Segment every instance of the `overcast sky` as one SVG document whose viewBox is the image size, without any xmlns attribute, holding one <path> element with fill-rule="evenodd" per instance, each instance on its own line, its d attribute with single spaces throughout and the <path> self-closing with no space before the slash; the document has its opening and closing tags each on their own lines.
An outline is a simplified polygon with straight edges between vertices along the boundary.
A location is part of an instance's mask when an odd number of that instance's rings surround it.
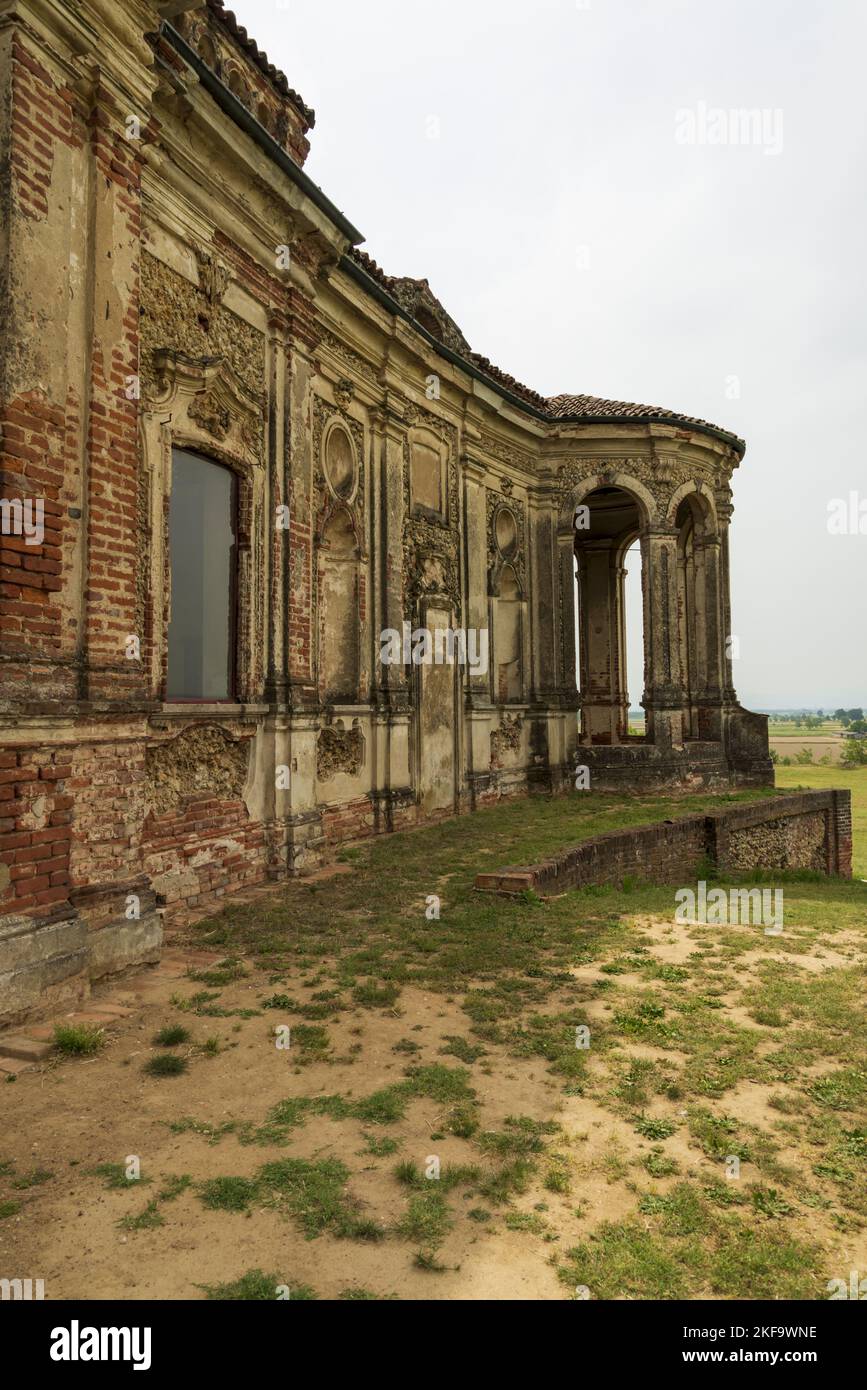
<svg viewBox="0 0 867 1390">
<path fill-rule="evenodd" d="M 733 632 L 741 647 L 734 674 L 741 701 L 751 707 L 867 705 L 867 534 L 828 534 L 828 503 L 856 491 L 867 512 L 867 349 L 865 170 L 867 166 L 867 6 L 856 0 L 554 0 L 235 0 L 236 15 L 317 114 L 307 171 L 366 235 L 365 247 L 389 274 L 425 277 L 474 348 L 544 395 L 567 391 L 654 404 L 706 418 L 747 438 L 747 454 L 736 476 L 732 548 Z M 752 136 L 727 116 L 744 109 L 761 113 Z"/>
</svg>

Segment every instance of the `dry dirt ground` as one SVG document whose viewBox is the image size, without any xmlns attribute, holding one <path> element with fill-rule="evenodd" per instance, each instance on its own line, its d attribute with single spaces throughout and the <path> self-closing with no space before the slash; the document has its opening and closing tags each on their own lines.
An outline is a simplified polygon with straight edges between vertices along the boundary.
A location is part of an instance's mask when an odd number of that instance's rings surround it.
<svg viewBox="0 0 867 1390">
<path fill-rule="evenodd" d="M 55 1056 L 0 1087 L 0 1277 L 42 1278 L 49 1299 L 253 1297 L 452 1299 L 685 1298 L 822 1298 L 827 1280 L 867 1272 L 867 1081 L 863 1037 L 867 888 L 792 885 L 784 936 L 768 939 L 759 928 L 682 926 L 658 906 L 673 890 L 570 895 L 548 902 L 479 903 L 447 856 L 457 830 L 414 846 L 443 896 L 443 922 L 417 922 L 425 894 L 402 902 L 400 949 L 382 913 L 344 942 L 341 927 L 382 869 L 375 846 L 359 850 L 354 874 L 244 906 L 209 924 L 176 939 L 161 965 L 112 982 L 93 997 L 127 1007 L 93 1056 Z M 299 936 L 298 959 L 274 958 L 273 927 L 285 920 Z M 168 1054 L 187 1061 L 179 1075 L 151 1076 L 144 1064 Z M 153 1041 L 167 1025 L 188 1029 L 188 1039 L 167 1048 Z M 483 945 L 489 931 L 503 961 L 494 969 Z M 575 1047 L 575 1028 L 590 1028 L 590 1048 Z M 458 902 L 471 930 L 457 931 Z M 453 925 L 445 926 L 453 878 Z"/>
</svg>

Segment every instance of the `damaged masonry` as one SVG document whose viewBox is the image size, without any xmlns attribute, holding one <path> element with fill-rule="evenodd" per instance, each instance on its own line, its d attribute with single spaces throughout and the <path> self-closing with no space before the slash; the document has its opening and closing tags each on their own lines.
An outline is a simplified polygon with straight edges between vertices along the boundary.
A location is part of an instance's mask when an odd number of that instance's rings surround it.
<svg viewBox="0 0 867 1390">
<path fill-rule="evenodd" d="M 714 425 L 664 409 L 577 395 L 539 396 L 475 353 L 425 280 L 386 275 L 358 246 L 363 237 L 303 171 L 315 115 L 217 0 L 197 5 L 136 0 L 16 0 L 0 15 L 0 94 L 11 115 L 2 323 L 3 584 L 0 588 L 3 827 L 0 842 L 0 1024 L 80 1000 L 93 979 L 160 955 L 163 909 L 207 905 L 228 891 L 314 869 L 340 842 L 478 808 L 507 795 L 571 793 L 577 759 L 597 788 L 770 784 L 766 719 L 740 707 L 731 677 L 728 534 L 743 441 Z M 624 556 L 637 542 L 643 569 L 645 735 L 630 735 L 625 663 Z M 472 636 L 455 661 L 403 661 L 405 632 Z M 384 633 L 396 635 L 401 660 L 380 660 Z"/>
</svg>

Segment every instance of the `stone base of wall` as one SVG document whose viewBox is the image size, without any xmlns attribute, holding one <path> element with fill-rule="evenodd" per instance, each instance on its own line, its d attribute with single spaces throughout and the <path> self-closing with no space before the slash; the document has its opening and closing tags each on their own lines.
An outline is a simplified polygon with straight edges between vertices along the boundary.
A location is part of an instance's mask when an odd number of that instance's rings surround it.
<svg viewBox="0 0 867 1390">
<path fill-rule="evenodd" d="M 36 920 L 30 916 L 10 915 L 0 918 L 0 1026 L 7 1026 L 76 1006 L 88 997 L 92 981 L 135 965 L 159 961 L 164 933 L 160 915 L 152 906 L 137 920 L 116 919 L 90 929 L 85 919 L 77 914 L 60 920 Z"/>
<path fill-rule="evenodd" d="M 725 749 L 719 742 L 689 741 L 679 750 L 668 750 L 637 741 L 620 745 L 579 745 L 576 751 L 576 764 L 589 768 L 591 790 L 635 790 L 673 787 L 696 790 L 741 787 L 774 786 L 773 766 L 768 757 L 757 757 L 734 764 L 726 756 Z"/>
<path fill-rule="evenodd" d="M 476 888 L 510 895 L 531 889 L 543 896 L 595 884 L 619 884 L 627 876 L 655 882 L 681 882 L 693 875 L 703 860 L 736 874 L 757 870 L 811 870 L 851 879 L 851 799 L 848 789 L 782 795 L 741 806 L 603 834 L 564 849 L 554 857 L 534 865 L 510 867 L 476 876 Z"/>
</svg>

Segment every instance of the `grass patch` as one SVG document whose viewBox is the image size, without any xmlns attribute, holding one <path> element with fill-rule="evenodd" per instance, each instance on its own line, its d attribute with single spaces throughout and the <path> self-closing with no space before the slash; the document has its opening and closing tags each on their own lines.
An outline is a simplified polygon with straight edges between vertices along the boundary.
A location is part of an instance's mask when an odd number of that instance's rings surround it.
<svg viewBox="0 0 867 1390">
<path fill-rule="evenodd" d="M 137 1178 L 132 1178 L 127 1175 L 126 1165 L 118 1163 L 103 1163 L 87 1170 L 89 1174 L 103 1179 L 106 1190 L 119 1190 L 147 1184 L 150 1180 L 141 1175 Z"/>
<path fill-rule="evenodd" d="M 147 1075 L 156 1078 L 174 1077 L 182 1074 L 188 1070 L 188 1059 L 169 1053 L 156 1055 L 145 1062 L 142 1069 Z"/>
<path fill-rule="evenodd" d="M 204 1291 L 208 1300 L 231 1301 L 314 1301 L 318 1296 L 310 1285 L 291 1286 L 274 1274 L 266 1274 L 259 1269 L 252 1269 L 234 1281 L 213 1285 L 198 1285 Z"/>
<path fill-rule="evenodd" d="M 173 1047 L 189 1041 L 191 1036 L 190 1031 L 181 1024 L 172 1024 L 164 1027 L 156 1033 L 152 1039 L 152 1045 L 162 1047 Z"/>
<path fill-rule="evenodd" d="M 45 1169 L 35 1168 L 29 1174 L 20 1176 L 11 1182 L 11 1187 L 16 1190 L 24 1190 L 41 1185 L 50 1180 L 55 1176 L 53 1172 Z"/>
<path fill-rule="evenodd" d="M 96 1054 L 104 1047 L 106 1039 L 104 1030 L 95 1026 L 71 1024 L 67 1025 L 57 1025 L 54 1030 L 53 1044 L 56 1051 L 65 1056 L 88 1056 Z"/>
<path fill-rule="evenodd" d="M 130 1215 L 123 1216 L 117 1223 L 120 1228 L 129 1231 L 138 1231 L 157 1228 L 165 1224 L 165 1220 L 159 1211 L 156 1200 L 152 1198 L 140 1213 L 134 1216 Z"/>
</svg>

